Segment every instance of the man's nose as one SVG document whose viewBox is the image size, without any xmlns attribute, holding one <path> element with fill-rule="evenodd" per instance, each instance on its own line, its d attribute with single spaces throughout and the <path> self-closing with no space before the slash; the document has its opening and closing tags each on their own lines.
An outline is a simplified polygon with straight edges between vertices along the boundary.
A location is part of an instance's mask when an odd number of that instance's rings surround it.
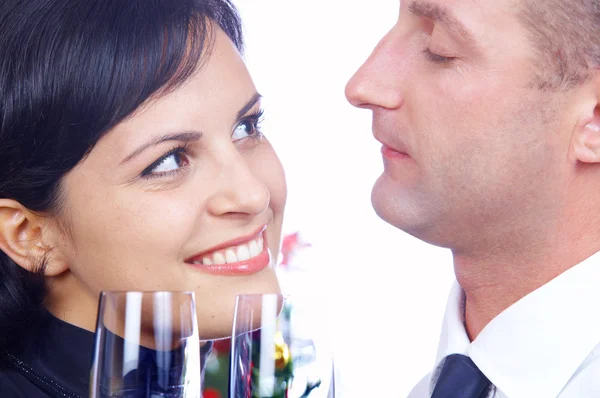
<svg viewBox="0 0 600 398">
<path fill-rule="evenodd" d="M 403 72 L 397 68 L 403 54 L 399 50 L 396 54 L 391 38 L 391 32 L 382 39 L 366 61 L 357 71 L 349 81 L 346 86 L 345 93 L 347 100 L 355 107 L 371 109 L 377 108 L 396 109 L 401 107 L 403 99 L 399 82 L 399 73 Z"/>
</svg>

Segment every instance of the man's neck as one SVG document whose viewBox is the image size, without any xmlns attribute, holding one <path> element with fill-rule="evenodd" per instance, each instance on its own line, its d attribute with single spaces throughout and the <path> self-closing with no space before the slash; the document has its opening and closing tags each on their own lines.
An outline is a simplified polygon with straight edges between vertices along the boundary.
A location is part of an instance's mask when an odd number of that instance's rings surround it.
<svg viewBox="0 0 600 398">
<path fill-rule="evenodd" d="M 464 253 L 453 252 L 455 273 L 458 281 L 465 294 L 465 319 L 466 329 L 471 341 L 475 339 L 487 324 L 503 311 L 525 296 L 544 285 L 566 271 L 600 250 L 599 235 L 595 231 L 587 236 L 563 236 L 547 237 L 544 244 L 519 245 L 514 247 L 506 247 L 501 251 L 471 256 Z"/>
<path fill-rule="evenodd" d="M 467 332 L 471 340 L 475 339 L 487 324 L 507 308 L 600 250 L 600 200 L 597 194 L 597 183 L 600 179 L 600 168 L 597 164 L 590 165 L 577 163 L 576 167 L 559 179 L 558 186 L 543 192 L 522 206 L 516 206 L 507 213 L 487 223 L 468 229 L 475 233 L 455 245 L 452 249 L 456 277 L 465 294 L 465 320 Z"/>
</svg>

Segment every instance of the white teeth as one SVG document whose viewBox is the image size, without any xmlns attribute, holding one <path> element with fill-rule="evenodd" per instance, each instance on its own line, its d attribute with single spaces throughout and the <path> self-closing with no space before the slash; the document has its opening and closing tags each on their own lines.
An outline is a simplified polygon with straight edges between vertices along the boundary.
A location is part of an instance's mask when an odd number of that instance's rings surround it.
<svg viewBox="0 0 600 398">
<path fill-rule="evenodd" d="M 248 243 L 215 252 L 211 255 L 210 253 L 204 257 L 197 263 L 209 266 L 214 265 L 220 265 L 228 263 L 234 263 L 251 259 L 261 254 L 263 250 L 264 241 L 262 235 Z"/>
<path fill-rule="evenodd" d="M 225 258 L 228 264 L 229 263 L 234 263 L 238 261 L 237 255 L 235 253 L 232 249 L 227 249 L 225 252 Z"/>
<path fill-rule="evenodd" d="M 236 252 L 238 261 L 243 261 L 247 260 L 251 258 L 250 251 L 247 245 L 240 245 L 239 247 L 238 245 Z"/>
<path fill-rule="evenodd" d="M 213 255 L 213 261 L 215 265 L 224 264 L 226 263 L 226 260 L 224 256 L 219 252 L 218 252 Z"/>
<path fill-rule="evenodd" d="M 262 249 L 255 240 L 254 240 L 250 242 L 249 248 L 250 256 L 253 257 L 258 256 L 262 251 Z"/>
</svg>

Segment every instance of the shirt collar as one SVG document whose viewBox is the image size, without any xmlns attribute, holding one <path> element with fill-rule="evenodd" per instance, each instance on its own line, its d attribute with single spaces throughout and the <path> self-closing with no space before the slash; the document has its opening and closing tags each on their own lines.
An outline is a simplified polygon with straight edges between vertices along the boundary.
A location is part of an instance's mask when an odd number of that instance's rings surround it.
<svg viewBox="0 0 600 398">
<path fill-rule="evenodd" d="M 557 396 L 581 364 L 600 341 L 600 318 L 596 314 L 600 296 L 600 251 L 523 298 L 501 313 L 486 326 L 474 341 L 470 344 L 464 325 L 463 307 L 464 296 L 459 284 L 455 283 L 450 293 L 443 324 L 436 364 L 440 363 L 446 356 L 455 353 L 468 355 L 492 383 L 506 395 L 512 397 Z"/>
</svg>

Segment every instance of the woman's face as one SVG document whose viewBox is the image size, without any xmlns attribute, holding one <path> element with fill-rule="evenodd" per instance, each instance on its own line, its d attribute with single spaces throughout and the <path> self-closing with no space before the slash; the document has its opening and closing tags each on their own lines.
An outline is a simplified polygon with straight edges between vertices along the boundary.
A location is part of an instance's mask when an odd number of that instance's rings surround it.
<svg viewBox="0 0 600 398">
<path fill-rule="evenodd" d="M 54 278 L 49 303 L 50 310 L 67 321 L 89 329 L 94 329 L 98 294 L 102 290 L 195 290 L 201 336 L 209 338 L 230 334 L 235 295 L 240 293 L 279 292 L 279 288 L 273 265 L 278 254 L 286 195 L 286 185 L 282 167 L 273 149 L 257 128 L 260 106 L 260 98 L 238 51 L 223 32 L 217 28 L 214 47 L 207 63 L 180 88 L 144 106 L 102 138 L 87 157 L 63 179 L 64 210 L 59 221 L 65 226 L 65 246 L 59 248 L 69 266 L 69 271 Z"/>
</svg>

